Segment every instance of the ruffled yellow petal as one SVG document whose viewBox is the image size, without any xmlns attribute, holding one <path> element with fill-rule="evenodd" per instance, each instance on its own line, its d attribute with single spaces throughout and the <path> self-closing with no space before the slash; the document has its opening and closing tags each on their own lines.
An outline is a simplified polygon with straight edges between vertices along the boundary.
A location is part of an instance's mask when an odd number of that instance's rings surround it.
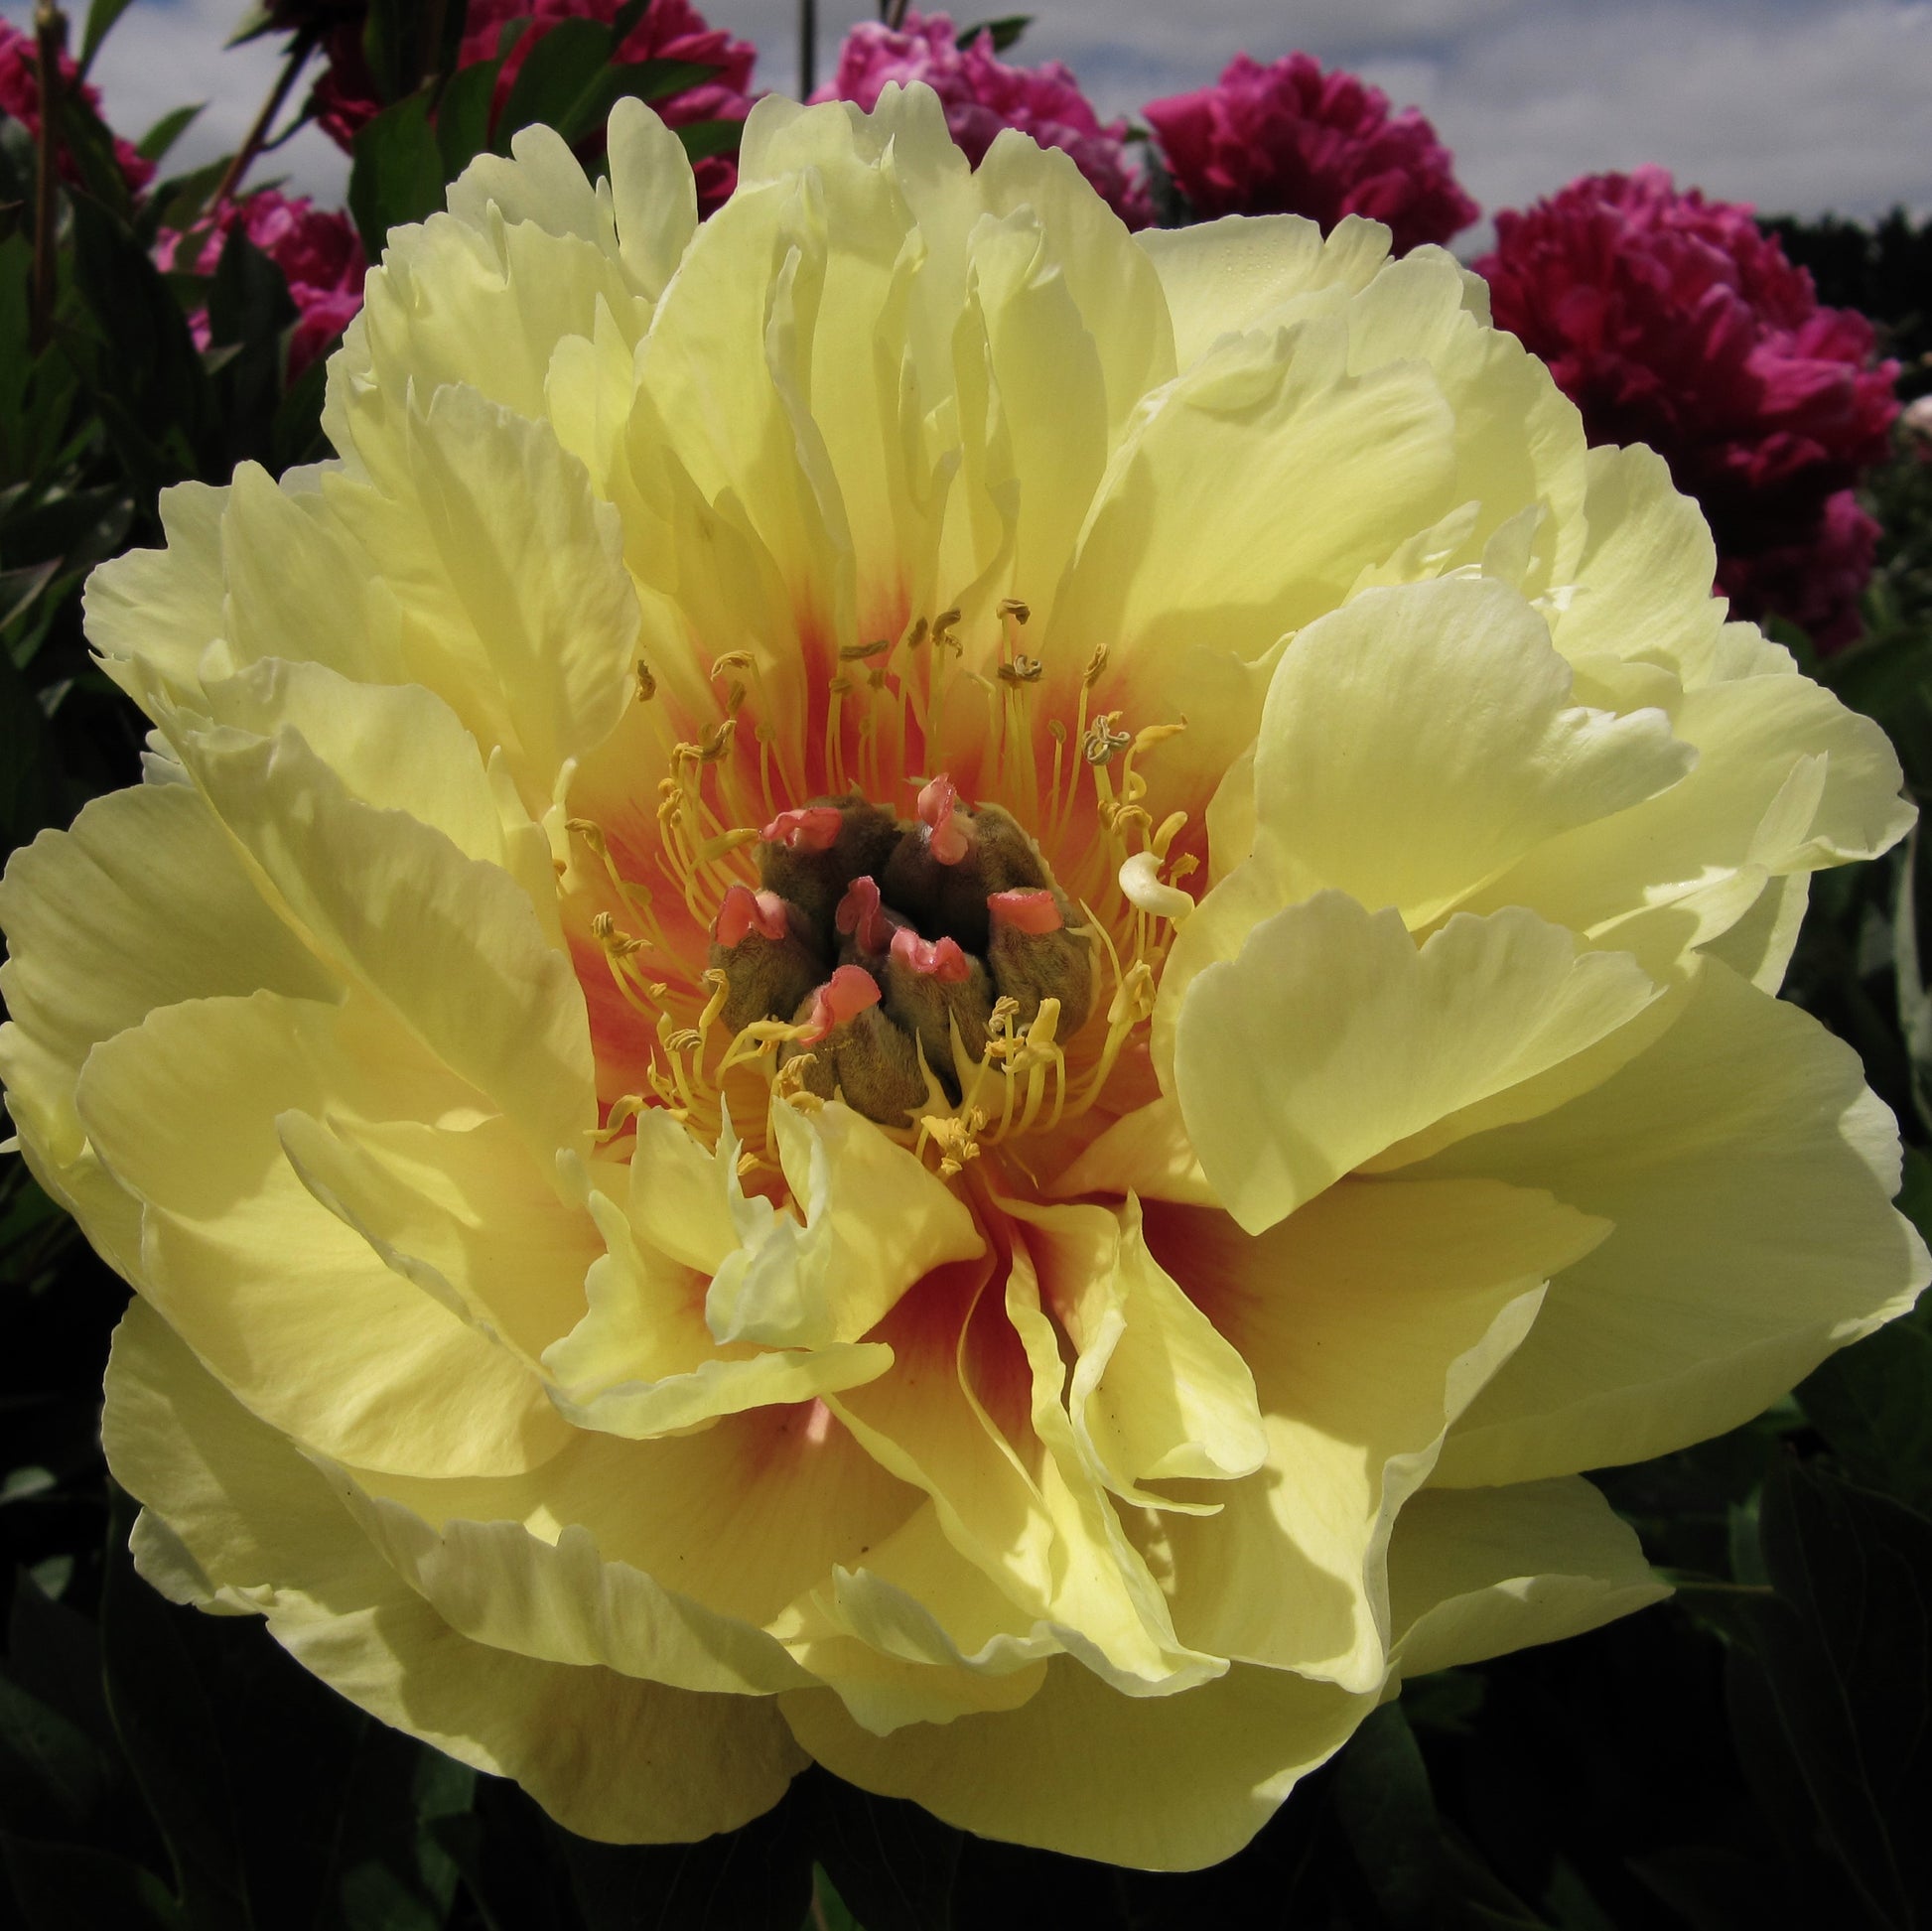
<svg viewBox="0 0 1932 1931">
<path fill-rule="evenodd" d="M 778 1700 L 796 1738 L 827 1769 L 864 1789 L 915 1801 L 948 1822 L 976 1834 L 1140 1868 L 1191 1870 L 1233 1855 L 1269 1820 L 1295 1783 L 1338 1748 L 1376 1701 L 1288 1674 L 1246 1666 L 1184 1694 L 1153 1700 L 1124 1698 L 1077 1663 L 1062 1659 L 1049 1665 L 1042 1688 L 1019 1709 L 872 1734 L 855 1722 L 829 1691 L 789 1692 Z"/>
<path fill-rule="evenodd" d="M 136 1561 L 152 1582 L 177 1598 L 266 1614 L 271 1633 L 307 1667 L 363 1709 L 482 1770 L 515 1777 L 567 1830 L 621 1842 L 681 1841 L 736 1827 L 774 1803 L 803 1761 L 768 1699 L 696 1695 L 596 1667 L 566 1667 L 483 1645 L 462 1636 L 382 1559 L 331 1491 L 330 1479 L 231 1398 L 152 1312 L 135 1304 L 119 1330 L 109 1375 L 104 1437 L 116 1476 L 147 1505 L 135 1534 Z"/>
<path fill-rule="evenodd" d="M 1184 1275 L 1203 1308 L 1252 1369 L 1267 1436 L 1267 1464 L 1245 1481 L 1182 1491 L 1225 1506 L 1213 1517 L 1164 1519 L 1150 1559 L 1171 1581 L 1177 1629 L 1198 1646 L 1239 1660 L 1289 1668 L 1368 1693 L 1383 1681 L 1391 1633 L 1383 1560 L 1398 1511 L 1427 1478 L 1448 1428 L 1530 1330 L 1548 1279 L 1604 1238 L 1605 1226 L 1540 1193 L 1473 1182 L 1346 1181 L 1256 1240 L 1240 1233 L 1222 1215 L 1184 1208 L 1148 1209 L 1155 1255 Z"/>
<path fill-rule="evenodd" d="M 285 1157 L 276 1126 L 287 1111 L 359 1123 L 448 1121 L 476 1114 L 475 1097 L 372 1016 L 267 993 L 172 1005 L 93 1050 L 78 1085 L 78 1117 L 116 1179 L 143 1202 L 139 1286 L 216 1375 L 262 1418 L 318 1451 L 372 1467 L 481 1471 L 524 1467 L 551 1455 L 568 1436 L 534 1376 L 507 1350 L 399 1272 L 310 1193 Z M 195 1132 L 157 1130 L 157 1125 L 193 1120 Z"/>
<path fill-rule="evenodd" d="M 1542 1188 L 1616 1224 L 1604 1245 L 1557 1277 L 1531 1337 L 1450 1435 L 1437 1479 L 1459 1486 L 1524 1481 L 1658 1455 L 1737 1425 L 1804 1376 L 1824 1355 L 1905 1310 L 1932 1272 L 1920 1237 L 1887 1203 L 1898 1184 L 1897 1134 L 1889 1112 L 1864 1088 L 1858 1058 L 1803 1012 L 1767 997 L 1716 962 L 1706 962 L 1695 995 L 1662 1039 L 1600 1086 L 1543 1118 L 1460 1143 L 1422 1171 L 1490 1175 Z"/>
<path fill-rule="evenodd" d="M 1395 1665 L 1406 1678 L 1585 1632 L 1670 1594 L 1645 1562 L 1636 1537 L 1587 1482 L 1570 1477 L 1493 1489 L 1428 1489 L 1411 1499 L 1398 1520 L 1388 1556 L 1388 1585 Z"/>
<path fill-rule="evenodd" d="M 1237 957 L 1210 964 L 1188 987 L 1175 1029 L 1174 1088 L 1204 1173 L 1235 1219 L 1251 1233 L 1273 1225 L 1364 1161 L 1419 1134 L 1470 1131 L 1495 1115 L 1518 1118 L 1511 1096 L 1634 1019 L 1657 995 L 1652 981 L 1623 954 L 1578 952 L 1570 934 L 1516 908 L 1479 918 L 1458 914 L 1418 948 L 1393 909 L 1371 914 L 1340 893 L 1324 893 L 1254 927 Z"/>
<path fill-rule="evenodd" d="M 0 1030 L 0 1072 L 25 1151 L 44 1186 L 80 1213 L 123 1274 L 138 1268 L 138 1207 L 100 1167 L 74 1109 L 74 1084 L 91 1047 L 178 1001 L 272 990 L 299 999 L 332 999 L 338 984 L 290 928 L 262 902 L 206 803 L 185 785 L 138 786 L 90 801 L 68 833 L 47 832 L 13 855 L 0 888 L 0 922 L 8 932 L 10 955 L 0 972 L 10 1023 Z"/>
<path fill-rule="evenodd" d="M 1371 907 L 1394 904 L 1413 928 L 1429 925 L 1523 856 L 1561 832 L 1609 817 L 1679 783 L 1696 759 L 1663 713 L 1644 709 L 1622 717 L 1574 702 L 1571 675 L 1537 614 L 1502 583 L 1454 580 L 1367 593 L 1297 636 L 1271 683 L 1257 747 L 1255 781 L 1259 840 L 1275 854 L 1293 898 L 1337 887 Z M 1521 895 L 1505 902 L 1540 904 Z"/>
</svg>

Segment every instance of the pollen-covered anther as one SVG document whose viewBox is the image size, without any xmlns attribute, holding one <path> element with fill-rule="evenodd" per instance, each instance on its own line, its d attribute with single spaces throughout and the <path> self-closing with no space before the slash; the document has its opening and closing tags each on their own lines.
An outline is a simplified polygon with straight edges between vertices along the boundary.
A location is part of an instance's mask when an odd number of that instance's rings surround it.
<svg viewBox="0 0 1932 1931">
<path fill-rule="evenodd" d="M 997 674 L 1000 680 L 1011 685 L 1030 684 L 1037 682 L 1043 673 L 1043 663 L 1039 658 L 1018 652 L 1011 661 L 999 664 Z"/>
</svg>

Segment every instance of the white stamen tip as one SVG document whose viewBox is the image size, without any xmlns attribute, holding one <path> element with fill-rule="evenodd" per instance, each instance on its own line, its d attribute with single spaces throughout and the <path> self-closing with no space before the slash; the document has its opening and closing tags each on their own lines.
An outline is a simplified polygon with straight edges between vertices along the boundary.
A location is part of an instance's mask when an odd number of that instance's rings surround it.
<svg viewBox="0 0 1932 1931">
<path fill-rule="evenodd" d="M 1178 924 L 1192 912 L 1195 902 L 1185 892 L 1160 881 L 1161 860 L 1152 852 L 1141 852 L 1130 857 L 1121 865 L 1118 876 L 1120 888 L 1130 902 L 1143 911 Z"/>
</svg>

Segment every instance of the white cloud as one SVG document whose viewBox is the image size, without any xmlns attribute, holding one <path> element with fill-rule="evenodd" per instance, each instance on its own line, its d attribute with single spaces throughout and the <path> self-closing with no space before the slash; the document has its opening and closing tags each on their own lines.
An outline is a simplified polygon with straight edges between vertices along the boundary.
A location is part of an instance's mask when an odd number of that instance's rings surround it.
<svg viewBox="0 0 1932 1931">
<path fill-rule="evenodd" d="M 961 19 L 1031 7 L 1038 15 L 1019 58 L 1066 60 L 1106 113 L 1134 113 L 1147 98 L 1205 84 L 1238 50 L 1268 59 L 1299 43 L 1326 61 L 1355 67 L 1402 103 L 1422 104 L 1453 151 L 1468 189 L 1489 208 L 1523 204 L 1581 173 L 1656 160 L 1715 194 L 1785 210 L 1874 212 L 1896 201 L 1932 209 L 1932 5 L 1926 0 L 1629 0 L 1611 8 L 1587 0 L 1306 0 L 1292 11 L 1268 0 L 983 0 L 955 11 Z M 220 53 L 244 0 L 135 0 L 95 69 L 112 119 L 136 133 L 173 104 L 206 97 L 210 105 L 177 153 L 186 165 L 237 142 L 275 74 L 274 43 Z M 796 0 L 710 0 L 709 15 L 760 46 L 759 82 L 788 91 L 796 77 Z M 342 196 L 347 164 L 312 129 L 266 165 L 326 199 Z M 828 73 L 845 27 L 875 10 L 863 0 L 820 0 L 819 74 Z M 0 0 L 0 14 L 25 26 L 26 0 Z"/>
</svg>

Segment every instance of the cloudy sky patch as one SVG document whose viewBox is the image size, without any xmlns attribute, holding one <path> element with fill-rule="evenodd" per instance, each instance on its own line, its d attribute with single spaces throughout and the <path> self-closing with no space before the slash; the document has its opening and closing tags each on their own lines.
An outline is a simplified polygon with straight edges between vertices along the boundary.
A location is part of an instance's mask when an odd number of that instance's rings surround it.
<svg viewBox="0 0 1932 1931">
<path fill-rule="evenodd" d="M 1464 185 L 1487 209 L 1520 205 L 1582 173 L 1659 161 L 1712 193 L 1776 209 L 1875 214 L 1896 202 L 1932 212 L 1932 0 L 1306 0 L 1292 9 L 1269 0 L 1031 0 L 1037 17 L 1019 58 L 1065 60 L 1107 113 L 1133 114 L 1146 99 L 1203 84 L 1239 50 L 1268 60 L 1296 45 L 1366 74 L 1402 104 L 1421 104 L 1454 152 Z M 206 98 L 209 107 L 178 153 L 188 163 L 233 147 L 274 75 L 273 44 L 219 53 L 242 0 L 136 0 L 110 39 L 95 71 L 117 126 L 137 133 L 175 103 Z M 793 0 L 712 0 L 708 14 L 760 46 L 759 83 L 789 91 L 797 79 Z M 311 129 L 275 159 L 299 188 L 340 198 L 346 164 Z M 845 25 L 873 11 L 858 0 L 820 0 L 820 77 L 829 71 Z M 976 12 L 1009 13 L 1030 0 L 983 0 Z M 25 26 L 23 0 L 0 0 L 0 14 Z"/>
</svg>

